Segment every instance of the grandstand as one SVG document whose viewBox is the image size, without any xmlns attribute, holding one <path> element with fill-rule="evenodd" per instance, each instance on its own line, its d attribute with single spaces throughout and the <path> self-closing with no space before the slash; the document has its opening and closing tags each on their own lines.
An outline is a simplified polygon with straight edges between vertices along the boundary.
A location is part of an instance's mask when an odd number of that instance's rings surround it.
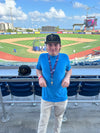
<svg viewBox="0 0 100 133">
<path fill-rule="evenodd" d="M 76 59 L 78 58 L 76 58 L 72 60 L 71 61 L 72 66 L 85 66 L 94 67 L 96 66 L 100 67 L 100 55 L 91 55 L 91 54 L 87 56 L 82 58 Z"/>
</svg>

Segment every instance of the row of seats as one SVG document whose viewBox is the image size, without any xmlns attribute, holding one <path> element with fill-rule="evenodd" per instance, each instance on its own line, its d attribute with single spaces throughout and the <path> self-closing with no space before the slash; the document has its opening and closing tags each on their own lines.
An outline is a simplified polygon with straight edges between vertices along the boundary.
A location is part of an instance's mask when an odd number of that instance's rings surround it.
<svg viewBox="0 0 100 133">
<path fill-rule="evenodd" d="M 6 82 L 4 83 L 0 83 L 1 88 L 2 96 L 6 96 L 10 94 L 18 97 L 24 97 L 29 96 L 33 94 L 39 96 L 43 95 L 42 94 L 42 88 L 40 87 L 38 82 L 10 82 L 6 83 Z M 91 81 L 87 82 L 88 81 L 84 82 L 78 82 L 72 81 L 74 82 L 71 82 L 69 87 L 67 88 L 68 92 L 68 96 L 73 96 L 78 94 L 84 96 L 94 96 L 99 95 L 100 91 L 100 82 L 89 82 Z"/>
<path fill-rule="evenodd" d="M 87 61 L 88 62 L 80 62 L 72 64 L 70 65 L 75 66 L 87 66 L 87 65 L 91 66 L 95 65 L 93 66 L 98 65 L 100 65 L 100 61 L 95 61 L 91 62 Z"/>
<path fill-rule="evenodd" d="M 1 88 L 2 96 L 6 96 L 10 94 L 18 97 L 24 97 L 32 95 L 34 91 L 33 88 L 32 82 L 7 82 L 9 83 L 5 82 L 4 83 L 0 83 Z"/>
<path fill-rule="evenodd" d="M 70 86 L 66 89 L 68 89 L 68 96 L 73 96 L 78 94 L 84 96 L 94 96 L 99 95 L 100 91 L 100 82 L 71 82 Z"/>
<path fill-rule="evenodd" d="M 10 105 L 14 105 L 13 96 L 22 97 L 24 97 L 32 95 L 34 96 L 34 100 L 36 100 L 35 97 L 35 95 L 40 96 L 42 95 L 42 89 L 39 85 L 38 81 L 34 82 L 1 82 L 0 85 L 1 90 L 0 97 L 2 109 L 3 114 L 2 118 L 2 122 L 7 122 L 9 120 L 9 116 L 6 113 L 5 107 L 3 102 L 3 98 L 1 98 L 7 96 L 11 94 L 11 99 L 13 100 L 9 101 L 13 103 Z M 74 98 L 77 98 L 77 94 L 84 96 L 95 96 L 96 101 L 95 101 L 96 103 L 100 92 L 100 82 L 82 82 L 74 81 L 72 82 L 71 80 L 70 86 L 66 89 L 68 89 L 68 95 L 69 97 L 74 96 L 76 97 Z M 75 104 L 76 106 L 77 104 L 74 100 Z M 33 103 L 33 105 L 36 105 L 36 103 Z M 98 103 L 95 104 L 98 105 Z M 75 77 L 78 78 L 80 77 Z M 1 95 L 2 92 L 2 97 Z M 24 102 L 23 100 L 22 102 Z"/>
</svg>

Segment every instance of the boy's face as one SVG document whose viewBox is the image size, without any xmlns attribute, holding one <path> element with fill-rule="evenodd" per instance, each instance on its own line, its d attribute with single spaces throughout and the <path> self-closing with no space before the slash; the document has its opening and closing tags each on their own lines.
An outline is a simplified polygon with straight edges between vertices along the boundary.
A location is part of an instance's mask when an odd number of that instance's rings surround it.
<svg viewBox="0 0 100 133">
<path fill-rule="evenodd" d="M 47 46 L 47 50 L 50 55 L 54 56 L 58 55 L 59 52 L 61 47 L 61 44 L 57 43 L 55 43 L 51 42 L 53 43 L 48 43 Z"/>
</svg>

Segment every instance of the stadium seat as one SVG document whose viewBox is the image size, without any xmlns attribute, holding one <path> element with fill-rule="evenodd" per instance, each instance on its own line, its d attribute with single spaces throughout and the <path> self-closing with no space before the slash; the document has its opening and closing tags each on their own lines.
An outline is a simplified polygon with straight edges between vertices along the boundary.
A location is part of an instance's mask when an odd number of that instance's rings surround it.
<svg viewBox="0 0 100 133">
<path fill-rule="evenodd" d="M 78 65 L 84 66 L 84 62 L 79 62 Z"/>
<path fill-rule="evenodd" d="M 79 76 L 73 76 L 72 74 L 71 78 L 76 78 L 76 79 L 81 77 Z"/>
<path fill-rule="evenodd" d="M 79 82 L 72 82 L 71 80 L 69 87 L 67 87 L 67 93 L 68 97 L 75 96 L 75 100 L 77 100 L 78 92 L 79 86 Z M 75 106 L 77 106 L 78 105 L 75 101 Z"/>
<path fill-rule="evenodd" d="M 34 94 L 38 96 L 42 96 L 42 86 L 41 88 L 38 82 L 34 82 Z"/>
<path fill-rule="evenodd" d="M 68 96 L 72 96 L 77 95 L 77 91 L 79 88 L 79 82 L 71 82 L 68 88 L 67 87 L 68 95 Z"/>
<path fill-rule="evenodd" d="M 84 65 L 90 65 L 92 64 L 88 61 L 84 63 L 86 64 Z"/>
<path fill-rule="evenodd" d="M 8 86 L 6 82 L 2 83 L 4 82 L 0 83 L 1 91 L 3 97 L 9 95 L 10 93 L 10 89 L 9 91 Z"/>
<path fill-rule="evenodd" d="M 99 65 L 99 62 L 98 61 L 94 61 L 93 60 L 92 65 Z"/>
<path fill-rule="evenodd" d="M 10 82 L 8 83 L 9 89 L 10 90 L 12 95 L 19 97 L 24 97 L 29 96 L 33 94 L 33 91 L 32 82 Z"/>
<path fill-rule="evenodd" d="M 82 87 L 81 85 L 79 95 L 86 96 L 95 96 L 99 95 L 100 89 L 100 82 L 82 82 Z"/>
<path fill-rule="evenodd" d="M 89 75 L 91 76 L 81 76 L 81 78 L 91 78 L 89 79 L 93 78 L 97 78 L 97 76 L 93 76 Z"/>
<path fill-rule="evenodd" d="M 34 100 L 35 102 L 35 96 L 37 95 L 38 96 L 42 96 L 42 86 L 41 88 L 38 81 L 34 81 L 36 82 L 33 82 L 34 90 Z M 39 77 L 35 76 L 33 77 L 37 79 Z M 36 103 L 34 102 L 33 105 L 36 106 Z"/>
<path fill-rule="evenodd" d="M 37 81 L 33 83 L 34 87 L 34 94 L 38 96 L 42 96 L 42 86 L 41 88 L 38 81 Z M 33 77 L 37 79 L 39 77 L 35 76 Z"/>
<path fill-rule="evenodd" d="M 6 82 L 2 83 L 4 82 L 0 82 L 0 100 L 2 111 L 2 117 L 1 121 L 3 122 L 7 122 L 9 120 L 9 116 L 7 115 L 3 101 L 3 97 L 6 96 L 8 96 L 10 93 L 9 88 L 8 90 L 7 83 Z"/>
</svg>

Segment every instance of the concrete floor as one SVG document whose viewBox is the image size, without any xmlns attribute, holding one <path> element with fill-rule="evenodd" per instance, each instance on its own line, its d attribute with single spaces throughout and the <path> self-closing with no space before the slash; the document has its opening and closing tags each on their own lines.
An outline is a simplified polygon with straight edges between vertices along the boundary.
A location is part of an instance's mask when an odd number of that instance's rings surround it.
<svg viewBox="0 0 100 133">
<path fill-rule="evenodd" d="M 62 126 L 61 133 L 96 133 L 100 133 L 100 105 L 98 105 L 98 106 L 92 103 L 78 103 L 78 106 L 75 106 L 74 103 L 68 103 L 68 106 L 66 110 L 67 122 L 63 122 Z M 10 117 L 10 120 L 8 122 L 4 123 L 1 122 L 2 113 L 1 106 L 0 104 L 0 133 L 37 133 L 38 121 L 39 121 L 40 109 L 40 103 L 39 103 L 35 106 L 32 105 L 32 103 L 18 103 L 13 106 L 12 106 L 9 104 L 5 104 L 5 107 L 9 117 Z M 47 133 L 53 133 L 54 120 L 54 116 L 53 109 L 52 110 L 51 115 L 48 126 Z M 32 99 L 30 98 L 26 99 L 28 100 Z"/>
</svg>

